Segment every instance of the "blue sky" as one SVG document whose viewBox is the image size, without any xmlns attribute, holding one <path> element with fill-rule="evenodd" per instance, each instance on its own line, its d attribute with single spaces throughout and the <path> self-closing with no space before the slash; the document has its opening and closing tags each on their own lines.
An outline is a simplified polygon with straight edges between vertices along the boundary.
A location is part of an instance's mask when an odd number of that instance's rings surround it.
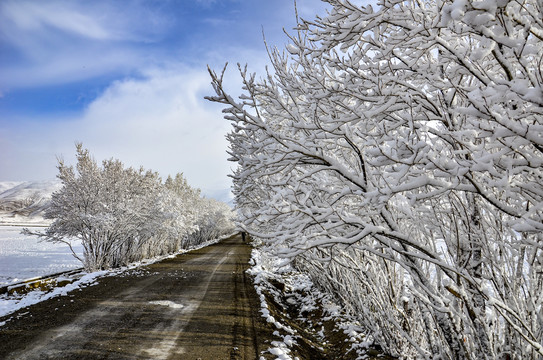
<svg viewBox="0 0 543 360">
<path fill-rule="evenodd" d="M 282 29 L 289 31 L 295 26 L 294 0 L 144 0 L 110 1 L 2 0 L 0 4 L 0 181 L 34 181 L 51 179 L 56 176 L 57 157 L 63 157 L 67 163 L 74 163 L 75 142 L 82 142 L 98 160 L 112 157 L 120 159 L 128 166 L 140 166 L 157 171 L 163 176 L 183 172 L 191 184 L 202 189 L 206 195 L 226 199 L 230 185 L 227 175 L 234 164 L 227 162 L 225 135 L 231 126 L 222 116 L 220 107 L 203 99 L 204 95 L 213 95 L 206 65 L 220 71 L 225 62 L 231 63 L 226 80 L 234 95 L 239 95 L 239 83 L 235 66 L 237 62 L 249 64 L 249 69 L 261 74 L 268 61 L 262 38 L 262 28 L 269 44 L 281 48 L 289 42 Z M 318 0 L 297 0 L 298 11 L 302 17 L 313 19 L 316 14 L 325 14 L 326 4 Z"/>
</svg>

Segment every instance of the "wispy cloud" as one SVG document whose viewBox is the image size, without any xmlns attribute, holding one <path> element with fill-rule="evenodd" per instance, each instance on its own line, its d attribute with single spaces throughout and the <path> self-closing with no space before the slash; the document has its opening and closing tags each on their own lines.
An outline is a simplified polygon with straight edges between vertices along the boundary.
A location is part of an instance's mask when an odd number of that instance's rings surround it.
<svg viewBox="0 0 543 360">
<path fill-rule="evenodd" d="M 148 56 L 146 46 L 160 38 L 171 22 L 166 13 L 161 16 L 157 11 L 146 9 L 136 3 L 128 2 L 117 3 L 115 6 L 103 1 L 84 2 L 66 1 L 53 1 L 7 0 L 0 3 L 0 39 L 3 44 L 5 54 L 0 64 L 1 90 L 7 90 L 25 87 L 64 83 L 82 80 L 118 71 L 124 75 L 127 71 L 141 67 Z"/>
<path fill-rule="evenodd" d="M 81 13 L 80 9 L 74 7 L 75 3 L 36 2 L 20 1 L 16 2 L 12 1 L 8 1 L 1 4 L 1 10 L 4 25 L 10 20 L 12 26 L 21 31 L 47 31 L 49 27 L 54 28 L 83 37 L 102 40 L 108 40 L 118 38 L 118 34 L 115 34 L 100 22 L 100 19 Z"/>
<path fill-rule="evenodd" d="M 124 48 L 112 49 L 102 52 L 100 56 L 95 55 L 100 52 L 101 46 L 84 49 L 79 49 L 74 53 L 65 49 L 59 49 L 56 55 L 60 55 L 53 61 L 44 60 L 35 62 L 30 62 L 24 67 L 15 65 L 2 67 L 0 69 L 0 77 L 2 80 L 3 86 L 9 90 L 20 88 L 34 87 L 69 83 L 89 79 L 113 72 L 118 72 L 123 73 L 135 68 L 144 61 L 139 57 L 139 53 L 129 48 Z"/>
<path fill-rule="evenodd" d="M 49 38 L 54 31 L 64 32 L 64 34 L 92 40 L 111 41 L 136 41 L 149 40 L 158 33 L 164 32 L 171 23 L 166 14 L 161 14 L 159 10 L 144 6 L 142 2 L 134 1 L 119 2 L 119 3 L 100 0 L 89 2 L 58 0 L 41 1 L 25 0 L 5 0 L 0 5 L 0 17 L 2 21 L 1 29 L 7 40 L 17 43 L 17 35 L 24 33 L 30 33 L 41 38 Z"/>
</svg>

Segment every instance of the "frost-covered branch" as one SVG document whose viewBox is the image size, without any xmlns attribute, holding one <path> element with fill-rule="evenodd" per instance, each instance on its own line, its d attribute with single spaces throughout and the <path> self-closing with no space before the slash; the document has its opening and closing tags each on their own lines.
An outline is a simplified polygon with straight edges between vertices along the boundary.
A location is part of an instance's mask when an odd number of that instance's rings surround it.
<svg viewBox="0 0 543 360">
<path fill-rule="evenodd" d="M 286 52 L 268 48 L 272 67 L 261 81 L 240 67 L 245 93 L 237 100 L 227 94 L 221 77 L 210 71 L 216 96 L 209 99 L 225 104 L 225 118 L 232 122 L 233 130 L 228 136 L 231 158 L 239 165 L 232 176 L 240 225 L 256 237 L 274 255 L 291 259 L 309 272 L 323 288 L 336 293 L 370 330 L 380 334 L 379 341 L 390 353 L 408 358 L 479 359 L 535 359 L 543 355 L 543 288 L 541 235 L 543 231 L 543 80 L 541 67 L 543 55 L 543 9 L 538 1 L 397 1 L 383 0 L 378 7 L 359 7 L 346 0 L 328 0 L 330 13 L 311 21 L 300 20 L 297 36 L 290 36 Z"/>
</svg>

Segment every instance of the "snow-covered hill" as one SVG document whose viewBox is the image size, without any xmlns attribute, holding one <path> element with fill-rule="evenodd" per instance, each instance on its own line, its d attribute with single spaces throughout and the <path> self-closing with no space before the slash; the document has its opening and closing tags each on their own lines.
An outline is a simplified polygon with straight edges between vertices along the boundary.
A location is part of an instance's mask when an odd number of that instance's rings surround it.
<svg viewBox="0 0 543 360">
<path fill-rule="evenodd" d="M 62 185 L 57 179 L 52 181 L 30 182 L 0 182 L 0 224 L 46 224 L 49 222 L 42 217 L 45 210 L 49 205 L 52 193 L 60 189 Z"/>
</svg>

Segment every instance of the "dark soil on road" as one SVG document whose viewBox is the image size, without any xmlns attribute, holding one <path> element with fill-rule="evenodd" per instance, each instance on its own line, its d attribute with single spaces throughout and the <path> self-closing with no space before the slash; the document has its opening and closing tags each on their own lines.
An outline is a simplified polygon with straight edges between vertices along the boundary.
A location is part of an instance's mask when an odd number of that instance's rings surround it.
<svg viewBox="0 0 543 360">
<path fill-rule="evenodd" d="M 264 321 L 259 312 L 260 304 L 250 279 L 246 274 L 251 248 L 241 240 L 241 236 L 234 236 L 219 243 L 119 275 L 100 278 L 98 284 L 74 291 L 65 296 L 56 297 L 22 310 L 1 320 L 11 319 L 0 329 L 0 359 L 248 359 L 271 358 L 269 354 L 262 354 L 270 345 L 273 330 Z"/>
</svg>

